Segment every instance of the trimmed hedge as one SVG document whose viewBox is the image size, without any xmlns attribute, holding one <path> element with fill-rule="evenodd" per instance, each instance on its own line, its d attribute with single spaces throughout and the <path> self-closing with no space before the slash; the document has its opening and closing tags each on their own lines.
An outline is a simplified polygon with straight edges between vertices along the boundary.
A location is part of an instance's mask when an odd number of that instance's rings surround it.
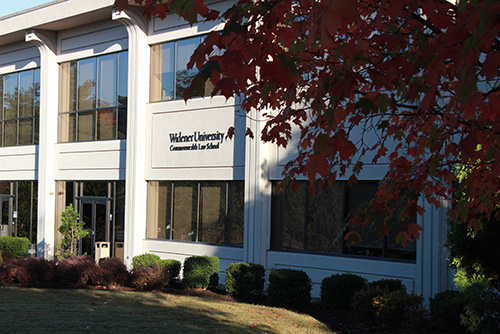
<svg viewBox="0 0 500 334">
<path fill-rule="evenodd" d="M 92 278 L 93 284 L 98 285 L 102 285 L 107 287 L 120 286 L 125 286 L 129 284 L 130 280 L 130 274 L 127 269 L 125 265 L 120 259 L 116 258 L 104 258 L 99 260 L 98 266 L 94 276 Z"/>
<path fill-rule="evenodd" d="M 132 262 L 132 267 L 134 271 L 136 271 L 142 268 L 147 267 L 153 264 L 157 264 L 159 265 L 161 260 L 159 256 L 155 254 L 145 253 L 147 254 L 138 255 L 133 257 Z"/>
<path fill-rule="evenodd" d="M 186 288 L 203 288 L 214 289 L 218 284 L 219 278 L 218 274 L 219 270 L 219 259 L 214 256 L 193 256 L 187 258 L 184 263 L 183 274 L 183 286 Z"/>
<path fill-rule="evenodd" d="M 158 255 L 154 254 L 147 253 L 133 257 L 132 262 L 133 271 L 137 272 L 138 271 L 147 267 L 151 266 L 155 264 L 164 269 L 169 278 L 169 282 L 170 282 L 178 278 L 180 273 L 181 267 L 181 262 L 173 259 L 168 259 L 162 260 Z"/>
<path fill-rule="evenodd" d="M 321 302 L 328 308 L 348 310 L 351 308 L 352 301 L 355 294 L 366 286 L 366 280 L 360 276 L 353 274 L 346 274 L 335 274 L 329 277 L 324 278 L 321 285 Z"/>
<path fill-rule="evenodd" d="M 264 267 L 258 264 L 246 263 L 241 262 L 239 263 L 233 263 L 228 266 L 226 273 L 226 292 L 230 295 L 241 297 L 247 297 L 254 293 L 261 294 L 264 287 L 265 278 L 264 280 L 265 271 Z"/>
<path fill-rule="evenodd" d="M 180 271 L 181 269 L 181 262 L 176 260 L 170 259 L 166 259 L 164 260 L 160 260 L 160 266 L 164 268 L 166 272 L 169 277 L 169 281 L 171 282 L 179 278 Z"/>
<path fill-rule="evenodd" d="M 27 238 L 22 237 L 0 236 L 0 249 L 7 249 L 11 252 L 18 258 L 23 258 L 27 257 L 28 253 L 29 241 Z"/>
<path fill-rule="evenodd" d="M 72 256 L 74 257 L 69 257 L 57 263 L 56 280 L 59 285 L 70 288 L 79 288 L 88 286 L 93 284 L 93 279 L 97 274 L 97 267 L 94 261 L 89 256 Z"/>
<path fill-rule="evenodd" d="M 132 277 L 132 286 L 139 290 L 156 290 L 164 288 L 169 282 L 169 277 L 167 273 L 164 268 L 159 265 L 155 263 L 149 266 L 145 267 L 140 267 L 140 269 L 133 272 Z"/>
<path fill-rule="evenodd" d="M 280 306 L 293 306 L 291 307 L 306 305 L 310 303 L 312 285 L 309 276 L 304 271 L 289 269 L 272 269 L 269 273 L 268 302 L 273 305 Z"/>
</svg>

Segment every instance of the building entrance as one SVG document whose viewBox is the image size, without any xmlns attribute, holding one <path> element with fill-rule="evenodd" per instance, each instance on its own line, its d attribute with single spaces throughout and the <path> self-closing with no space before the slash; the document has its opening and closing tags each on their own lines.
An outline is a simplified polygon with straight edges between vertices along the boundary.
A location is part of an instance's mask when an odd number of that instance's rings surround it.
<svg viewBox="0 0 500 334">
<path fill-rule="evenodd" d="M 103 257 L 100 251 L 97 258 L 106 257 L 110 257 L 110 226 L 111 218 L 110 211 L 112 198 L 104 197 L 99 197 L 83 196 L 79 198 L 80 202 L 79 212 L 81 221 L 85 222 L 84 229 L 88 234 L 81 242 L 82 244 L 80 248 L 83 254 L 87 254 L 96 260 L 96 243 L 100 249 L 103 245 L 107 248 L 107 252 Z M 106 244 L 102 243 L 104 242 L 109 242 Z"/>
</svg>

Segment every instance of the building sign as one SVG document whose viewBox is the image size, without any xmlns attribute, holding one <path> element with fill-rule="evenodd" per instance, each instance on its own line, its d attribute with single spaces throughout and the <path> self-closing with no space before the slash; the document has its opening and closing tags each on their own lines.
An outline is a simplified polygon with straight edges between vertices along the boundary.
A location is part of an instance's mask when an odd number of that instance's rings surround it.
<svg viewBox="0 0 500 334">
<path fill-rule="evenodd" d="M 220 149 L 224 141 L 224 137 L 225 133 L 217 131 L 217 132 L 208 133 L 199 131 L 195 131 L 191 133 L 186 134 L 181 131 L 177 133 L 169 133 L 169 137 L 170 141 L 169 150 L 172 151 L 177 151 L 216 150 Z"/>
</svg>

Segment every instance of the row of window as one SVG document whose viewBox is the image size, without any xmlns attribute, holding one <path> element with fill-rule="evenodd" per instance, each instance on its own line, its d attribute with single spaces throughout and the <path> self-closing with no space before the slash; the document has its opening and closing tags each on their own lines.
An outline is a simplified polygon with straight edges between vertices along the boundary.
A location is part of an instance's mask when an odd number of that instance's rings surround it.
<svg viewBox="0 0 500 334">
<path fill-rule="evenodd" d="M 380 222 L 374 222 L 372 226 L 357 229 L 362 237 L 362 242 L 354 245 L 344 244 L 344 235 L 348 232 L 347 223 L 349 217 L 368 203 L 375 195 L 377 188 L 377 182 L 361 182 L 349 188 L 345 182 L 336 182 L 331 186 L 325 187 L 321 193 L 314 195 L 308 193 L 306 182 L 301 182 L 296 192 L 289 189 L 282 191 L 277 191 L 277 183 L 273 184 L 271 234 L 271 249 L 333 254 L 347 254 L 374 257 L 390 258 L 415 261 L 416 257 L 416 244 L 413 240 L 407 247 L 403 247 L 395 242 L 396 233 L 406 229 L 408 221 L 396 223 L 388 237 L 380 238 L 375 232 Z M 150 181 L 148 187 L 147 238 L 235 245 L 243 245 L 244 197 L 244 181 L 220 182 L 210 182 Z"/>
<path fill-rule="evenodd" d="M 148 221 L 147 238 L 214 243 L 218 244 L 243 245 L 244 203 L 244 181 L 220 182 L 185 182 L 153 181 L 148 183 Z"/>
<path fill-rule="evenodd" d="M 325 188 L 319 193 L 313 195 L 308 192 L 307 182 L 300 182 L 298 191 L 289 190 L 277 191 L 277 183 L 273 184 L 272 211 L 272 226 L 271 237 L 273 249 L 284 250 L 292 250 L 336 254 L 348 254 L 399 259 L 416 260 L 416 244 L 414 240 L 407 247 L 403 247 L 395 241 L 398 233 L 407 229 L 409 223 L 415 222 L 416 218 L 396 223 L 392 228 L 388 236 L 382 238 L 375 233 L 383 221 L 373 222 L 371 226 L 363 228 L 355 228 L 362 238 L 361 242 L 350 246 L 344 242 L 344 237 L 351 227 L 346 224 L 350 218 L 360 209 L 366 206 L 375 195 L 378 187 L 377 182 L 367 181 L 360 181 L 356 185 L 348 187 L 346 182 L 336 182 Z"/>
<path fill-rule="evenodd" d="M 60 92 L 58 138 L 59 142 L 72 142 L 115 139 L 125 139 L 127 126 L 128 64 L 128 51 L 114 53 L 67 62 L 60 64 Z M 0 146 L 30 145 L 38 142 L 40 69 L 35 69 L 0 76 L 0 101 L 2 108 L 0 115 Z M 187 64 L 193 52 L 203 40 L 203 35 L 152 46 L 151 73 L 151 102 L 182 99 L 184 92 L 197 72 L 196 69 L 187 70 Z M 214 88 L 208 81 L 202 91 L 196 92 L 195 96 L 209 95 Z"/>
</svg>

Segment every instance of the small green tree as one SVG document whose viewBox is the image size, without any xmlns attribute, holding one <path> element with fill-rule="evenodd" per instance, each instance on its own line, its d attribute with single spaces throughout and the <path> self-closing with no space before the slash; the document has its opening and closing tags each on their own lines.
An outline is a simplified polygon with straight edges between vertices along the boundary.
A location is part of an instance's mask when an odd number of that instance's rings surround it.
<svg viewBox="0 0 500 334">
<path fill-rule="evenodd" d="M 77 255 L 78 253 L 78 245 L 81 238 L 85 237 L 88 233 L 87 231 L 83 231 L 84 222 L 79 222 L 79 213 L 74 210 L 72 204 L 70 204 L 61 215 L 61 225 L 58 230 L 62 235 L 62 242 L 58 246 L 58 250 L 56 254 L 59 258 L 65 258 Z"/>
</svg>

